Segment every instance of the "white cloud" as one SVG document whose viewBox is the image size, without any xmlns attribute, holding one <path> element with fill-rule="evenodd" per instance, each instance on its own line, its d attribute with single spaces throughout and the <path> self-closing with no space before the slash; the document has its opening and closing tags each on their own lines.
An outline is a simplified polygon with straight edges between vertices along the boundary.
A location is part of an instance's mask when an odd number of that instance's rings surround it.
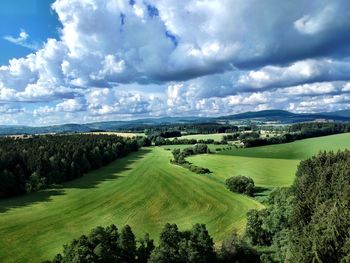
<svg viewBox="0 0 350 263">
<path fill-rule="evenodd" d="M 29 37 L 29 34 L 25 31 L 22 29 L 19 34 L 18 37 L 8 36 L 9 35 L 2 37 L 6 40 L 16 45 L 17 45 L 33 50 L 37 50 L 41 47 L 40 46 L 38 43 L 34 42 L 30 42 L 28 41 Z"/>
<path fill-rule="evenodd" d="M 278 87 L 284 87 L 298 84 L 308 82 L 328 81 L 345 80 L 350 78 L 350 63 L 347 59 L 345 61 L 329 59 L 309 59 L 296 62 L 284 67 L 278 66 L 267 66 L 258 70 L 254 70 L 240 76 L 237 82 L 237 84 L 245 87 L 259 89 L 264 89 Z"/>
<path fill-rule="evenodd" d="M 190 1 L 160 0 L 149 1 L 138 0 L 132 5 L 127 1 L 103 0 L 56 0 L 52 8 L 57 14 L 62 25 L 59 39 L 48 39 L 40 49 L 24 58 L 10 60 L 8 65 L 0 66 L 0 103 L 29 103 L 39 121 L 52 122 L 80 116 L 79 120 L 94 120 L 125 116 L 156 116 L 164 114 L 217 115 L 247 110 L 274 108 L 286 108 L 290 103 L 295 110 L 306 109 L 309 101 L 324 96 L 328 99 L 345 96 L 350 90 L 347 84 L 350 74 L 350 53 L 348 49 L 350 29 L 350 2 L 345 0 L 328 1 L 324 0 L 301 1 L 257 0 L 218 0 Z M 31 37 L 23 30 L 18 37 L 7 36 L 7 40 L 19 44 L 28 43 Z M 341 108 L 344 104 L 339 100 L 333 100 Z M 310 103 L 310 109 L 317 108 Z"/>
<path fill-rule="evenodd" d="M 350 82 L 349 82 L 345 84 L 342 89 L 343 92 L 350 92 Z"/>
<path fill-rule="evenodd" d="M 305 15 L 299 19 L 294 22 L 295 27 L 300 33 L 305 34 L 309 34 L 311 35 L 319 33 L 325 30 L 330 29 L 333 25 L 334 27 L 334 22 L 337 18 L 337 6 L 334 6 L 332 4 L 325 6 L 321 11 L 313 15 Z"/>
<path fill-rule="evenodd" d="M 116 88 L 109 89 L 105 88 L 106 89 L 96 89 L 91 91 L 87 96 L 88 111 L 92 115 L 107 115 L 116 114 L 122 116 L 122 115 L 135 116 L 145 116 L 160 115 L 161 111 L 163 111 L 165 106 L 160 97 L 152 95 L 144 95 L 138 92 L 121 92 Z"/>
</svg>

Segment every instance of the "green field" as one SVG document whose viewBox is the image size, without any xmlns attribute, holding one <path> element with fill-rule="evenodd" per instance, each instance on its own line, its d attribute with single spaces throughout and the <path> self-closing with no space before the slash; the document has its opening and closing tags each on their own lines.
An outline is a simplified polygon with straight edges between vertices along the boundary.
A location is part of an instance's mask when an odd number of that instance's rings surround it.
<svg viewBox="0 0 350 263">
<path fill-rule="evenodd" d="M 62 188 L 52 189 L 20 197 L 0 201 L 0 262 L 38 262 L 50 258 L 62 250 L 62 245 L 84 233 L 88 233 L 94 227 L 98 225 L 105 226 L 113 223 L 120 227 L 129 223 L 138 237 L 147 232 L 156 240 L 161 229 L 166 222 L 177 223 L 181 230 L 189 228 L 195 223 L 205 223 L 215 242 L 220 242 L 233 230 L 244 231 L 245 214 L 250 209 L 263 207 L 257 200 L 229 192 L 224 185 L 225 178 L 239 174 L 252 177 L 257 185 L 261 187 L 261 191 L 268 191 L 277 186 L 286 186 L 292 183 L 299 160 L 307 158 L 322 150 L 334 150 L 350 148 L 350 134 L 337 135 L 297 141 L 292 143 L 245 149 L 224 150 L 217 154 L 199 155 L 188 158 L 194 164 L 211 169 L 213 173 L 209 175 L 197 175 L 184 168 L 169 163 L 171 152 L 164 149 L 183 148 L 189 145 L 154 147 L 143 149 L 74 181 L 64 184 Z M 210 145 L 212 149 L 228 146 Z"/>
<path fill-rule="evenodd" d="M 209 168 L 213 173 L 213 175 L 223 181 L 227 178 L 232 176 L 241 175 L 252 177 L 257 186 L 266 187 L 266 188 L 286 186 L 290 185 L 293 181 L 297 166 L 299 162 L 298 160 L 290 160 L 280 159 L 262 158 L 240 157 L 217 154 L 208 154 L 204 155 L 196 155 L 186 159 L 198 166 Z"/>
<path fill-rule="evenodd" d="M 262 207 L 258 202 L 251 198 L 229 192 L 220 181 L 213 180 L 210 176 L 200 176 L 178 166 L 170 164 L 171 153 L 159 147 L 142 149 L 142 150 L 77 180 L 65 184 L 64 188 L 45 191 L 7 200 L 0 201 L 0 262 L 37 262 L 50 258 L 56 253 L 60 252 L 63 244 L 99 225 L 105 226 L 113 223 L 120 227 L 126 224 L 130 224 L 138 237 L 148 232 L 156 239 L 161 229 L 166 222 L 177 223 L 181 229 L 189 228 L 195 223 L 205 223 L 217 243 L 234 229 L 243 231 L 245 223 L 245 214 L 249 209 Z"/>
<path fill-rule="evenodd" d="M 270 188 L 290 185 L 293 181 L 297 166 L 300 161 L 316 154 L 321 150 L 331 151 L 335 151 L 343 149 L 350 149 L 350 133 L 346 133 L 297 141 L 291 143 L 251 148 L 242 149 L 224 150 L 217 154 L 201 155 L 193 156 L 187 159 L 196 165 L 208 168 L 212 171 L 214 176 L 223 180 L 229 177 L 237 175 L 242 175 L 252 177 L 257 186 Z"/>
<path fill-rule="evenodd" d="M 221 154 L 248 157 L 266 158 L 283 159 L 289 159 L 300 160 L 308 158 L 316 154 L 321 150 L 326 151 L 335 151 L 339 150 L 350 149 L 350 133 L 345 133 L 343 134 L 333 135 L 301 140 L 290 143 L 282 144 L 251 148 L 241 149 L 237 149 L 226 151 L 221 152 Z"/>
</svg>

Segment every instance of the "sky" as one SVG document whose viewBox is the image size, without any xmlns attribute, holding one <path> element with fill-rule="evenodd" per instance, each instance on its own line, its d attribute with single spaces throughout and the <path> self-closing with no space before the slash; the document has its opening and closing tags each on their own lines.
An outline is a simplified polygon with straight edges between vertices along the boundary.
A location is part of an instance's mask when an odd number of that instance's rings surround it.
<svg viewBox="0 0 350 263">
<path fill-rule="evenodd" d="M 279 109 L 295 112 L 320 112 L 350 109 L 350 0 L 297 0 L 291 1 L 269 0 L 63 0 L 0 0 L 0 125 L 45 125 L 170 116 L 219 116 L 248 111 Z"/>
</svg>

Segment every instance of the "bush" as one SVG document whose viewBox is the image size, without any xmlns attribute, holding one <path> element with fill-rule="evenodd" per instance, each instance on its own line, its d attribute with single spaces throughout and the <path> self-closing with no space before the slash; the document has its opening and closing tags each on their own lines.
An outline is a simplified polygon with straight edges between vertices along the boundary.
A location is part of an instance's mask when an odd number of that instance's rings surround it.
<svg viewBox="0 0 350 263">
<path fill-rule="evenodd" d="M 226 179 L 225 183 L 227 187 L 230 191 L 245 194 L 251 196 L 253 196 L 255 187 L 254 182 L 250 177 L 240 176 L 236 176 Z"/>
<path fill-rule="evenodd" d="M 207 168 L 205 168 L 193 165 L 190 165 L 189 168 L 190 171 L 198 174 L 207 174 L 212 172 Z"/>
</svg>

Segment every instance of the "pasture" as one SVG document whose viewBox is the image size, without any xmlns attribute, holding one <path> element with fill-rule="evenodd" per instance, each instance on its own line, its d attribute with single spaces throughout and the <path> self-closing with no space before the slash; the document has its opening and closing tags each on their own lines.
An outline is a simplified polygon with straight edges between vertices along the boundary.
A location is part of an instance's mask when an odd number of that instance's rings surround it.
<svg viewBox="0 0 350 263">
<path fill-rule="evenodd" d="M 177 223 L 181 229 L 188 229 L 195 223 L 205 223 L 217 243 L 223 240 L 227 234 L 235 229 L 242 232 L 246 221 L 245 214 L 249 209 L 263 207 L 255 200 L 245 196 L 229 192 L 221 182 L 213 179 L 209 176 L 200 176 L 191 172 L 184 168 L 170 164 L 171 153 L 159 147 L 152 147 L 143 149 L 96 171 L 92 172 L 81 178 L 64 184 L 62 188 L 52 189 L 15 198 L 0 201 L 0 262 L 38 262 L 48 259 L 62 250 L 62 245 L 84 233 L 88 233 L 92 228 L 98 225 L 105 226 L 113 223 L 120 227 L 129 223 L 138 237 L 147 232 L 155 239 L 166 222 Z"/>
<path fill-rule="evenodd" d="M 223 150 L 216 154 L 199 155 L 189 157 L 188 160 L 196 165 L 210 169 L 217 178 L 224 180 L 229 177 L 237 175 L 242 175 L 252 177 L 257 186 L 268 188 L 286 186 L 290 185 L 293 181 L 297 166 L 300 160 L 306 159 L 316 154 L 320 151 L 334 151 L 350 149 L 350 133 L 341 134 L 301 140 L 290 143 L 250 148 Z"/>
<path fill-rule="evenodd" d="M 316 154 L 320 151 L 335 151 L 347 149 L 350 149 L 350 133 L 345 133 L 341 134 L 319 137 L 295 141 L 291 143 L 264 146 L 260 147 L 236 149 L 224 151 L 223 150 L 220 154 L 235 156 L 250 157 L 262 158 L 285 159 L 301 160 L 306 159 Z"/>
<path fill-rule="evenodd" d="M 225 188 L 224 179 L 238 174 L 252 177 L 261 191 L 268 191 L 275 187 L 291 185 L 299 161 L 316 154 L 321 150 L 334 150 L 350 148 L 350 133 L 296 141 L 292 143 L 244 149 L 234 149 L 228 150 L 226 145 L 209 145 L 210 149 L 225 148 L 216 154 L 191 156 L 187 159 L 196 165 L 211 169 L 213 173 L 206 175 L 195 174 L 184 168 L 170 163 L 171 151 L 165 149 L 184 148 L 190 145 L 175 145 L 145 148 L 96 171 L 91 172 L 83 177 L 65 184 L 60 187 L 18 197 L 0 200 L 0 262 L 38 262 L 50 258 L 62 250 L 62 245 L 98 225 L 105 226 L 113 223 L 120 227 L 129 223 L 138 237 L 147 232 L 156 240 L 165 222 L 176 223 L 182 229 L 188 229 L 195 223 L 204 223 L 218 245 L 232 230 L 243 232 L 246 220 L 245 215 L 248 210 L 263 207 L 258 201 L 260 197 L 256 199 L 230 192 Z"/>
</svg>

